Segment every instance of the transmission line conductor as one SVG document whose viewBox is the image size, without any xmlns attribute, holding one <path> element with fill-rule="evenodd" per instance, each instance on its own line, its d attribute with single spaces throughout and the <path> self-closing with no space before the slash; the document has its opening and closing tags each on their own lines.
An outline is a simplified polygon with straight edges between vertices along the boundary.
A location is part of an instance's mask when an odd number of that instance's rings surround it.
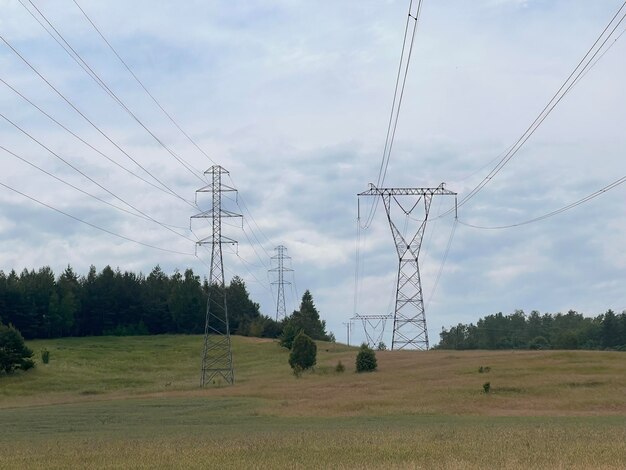
<svg viewBox="0 0 626 470">
<path fill-rule="evenodd" d="M 394 311 L 392 315 L 393 323 L 392 344 L 390 349 L 410 349 L 425 350 L 429 349 L 429 343 L 419 265 L 419 255 L 433 197 L 438 196 L 455 196 L 455 215 L 457 211 L 457 193 L 447 190 L 443 182 L 438 187 L 415 188 L 380 188 L 371 183 L 368 190 L 358 194 L 359 198 L 363 196 L 373 196 L 382 198 L 398 257 L 398 269 Z M 420 205 L 423 201 L 424 214 L 423 219 L 417 219 L 419 226 L 410 239 L 398 228 L 392 217 L 392 207 L 398 207 L 408 218 Z M 417 200 L 410 206 L 404 207 L 400 201 L 400 197 L 416 196 Z M 367 317 L 360 319 L 368 321 Z"/>
<path fill-rule="evenodd" d="M 202 357 L 200 386 L 203 387 L 208 383 L 221 379 L 230 384 L 234 384 L 234 373 L 230 332 L 228 318 L 228 312 L 225 291 L 224 269 L 222 253 L 222 244 L 236 245 L 237 241 L 222 235 L 221 230 L 222 219 L 242 217 L 241 215 L 222 208 L 222 194 L 228 192 L 236 192 L 236 189 L 222 183 L 222 177 L 228 174 L 227 170 L 218 165 L 214 165 L 203 173 L 210 183 L 197 190 L 195 197 L 197 203 L 198 193 L 211 193 L 212 199 L 211 208 L 190 217 L 190 228 L 193 219 L 210 219 L 212 230 L 210 235 L 197 241 L 194 246 L 211 245 L 211 261 L 209 266 L 208 289 L 203 352 Z"/>
</svg>

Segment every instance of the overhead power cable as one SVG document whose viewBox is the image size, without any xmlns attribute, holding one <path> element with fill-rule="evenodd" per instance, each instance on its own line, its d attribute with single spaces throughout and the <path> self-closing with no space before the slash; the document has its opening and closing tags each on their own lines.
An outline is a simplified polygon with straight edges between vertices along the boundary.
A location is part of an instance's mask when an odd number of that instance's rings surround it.
<svg viewBox="0 0 626 470">
<path fill-rule="evenodd" d="M 156 220 L 140 209 L 114 193 L 103 185 L 88 175 L 83 171 L 51 149 L 21 127 L 12 121 L 0 112 L 0 117 L 6 121 L 56 158 L 110 195 L 146 218 L 159 225 L 171 232 L 190 241 L 194 241 L 177 232 L 168 226 Z"/>
<path fill-rule="evenodd" d="M 623 176 L 606 186 L 578 200 L 560 208 L 545 214 L 525 221 L 507 225 L 495 226 L 481 226 L 465 222 L 459 221 L 460 224 L 473 228 L 489 230 L 496 230 L 512 228 L 521 226 L 540 221 L 557 215 L 574 208 L 595 198 L 626 182 L 626 176 Z"/>
<path fill-rule="evenodd" d="M 124 150 L 79 109 L 47 79 L 22 55 L 0 34 L 0 40 L 8 47 L 42 80 L 77 113 L 99 133 L 135 164 L 166 189 L 181 200 L 195 208 L 196 206 L 192 203 L 179 195 L 168 186 L 155 176 L 140 163 Z"/>
<path fill-rule="evenodd" d="M 67 132 L 82 143 L 109 161 L 129 174 L 160 191 L 179 200 L 179 197 L 171 192 L 135 173 L 92 145 L 44 110 L 39 106 L 2 78 L 0 78 L 0 82 L 1 82 L 21 98 L 58 126 Z"/>
<path fill-rule="evenodd" d="M 57 36 L 52 33 L 26 5 L 23 0 L 19 0 L 22 5 L 29 13 L 68 55 L 80 67 L 93 79 L 95 83 L 99 86 L 134 120 L 161 146 L 185 168 L 189 172 L 200 181 L 205 182 L 201 175 L 200 171 L 194 168 L 165 144 L 151 129 L 147 127 L 143 121 L 136 116 L 117 95 L 70 44 L 45 15 L 31 0 L 28 1 L 54 32 Z"/>
<path fill-rule="evenodd" d="M 188 256 L 193 256 L 193 253 L 187 253 L 160 247 L 143 242 L 112 231 L 77 217 L 61 210 L 51 205 L 39 200 L 12 187 L 4 183 L 0 182 L 0 186 L 1 186 L 45 207 L 56 212 L 66 216 L 74 220 L 91 227 L 109 234 L 118 238 L 150 248 L 161 251 L 176 254 Z"/>
<path fill-rule="evenodd" d="M 465 196 L 459 201 L 458 205 L 461 206 L 465 204 L 477 195 L 502 169 L 519 151 L 522 147 L 561 101 L 578 82 L 587 71 L 595 64 L 594 60 L 601 52 L 606 44 L 611 38 L 615 32 L 626 18 L 626 13 L 622 15 L 622 11 L 626 8 L 626 0 L 615 14 L 589 49 L 557 91 L 531 124 L 482 181 Z"/>
<path fill-rule="evenodd" d="M 180 125 L 149 90 L 134 72 L 125 60 L 121 56 L 86 12 L 76 0 L 73 0 L 76 5 L 81 12 L 94 29 L 125 68 L 132 76 L 134 79 L 166 116 L 175 126 L 194 146 L 198 150 L 213 164 L 217 164 L 196 142 Z"/>
<path fill-rule="evenodd" d="M 411 58 L 414 44 L 415 37 L 418 27 L 422 9 L 422 0 L 417 0 L 415 12 L 414 9 L 414 0 L 410 0 L 409 8 L 404 31 L 403 42 L 394 91 L 391 110 L 389 118 L 384 147 L 378 174 L 376 186 L 381 187 L 384 183 L 388 169 L 390 158 L 393 146 L 401 107 Z M 371 207 L 363 228 L 367 229 L 370 225 L 375 214 L 378 203 L 378 198 L 376 198 Z M 413 24 L 411 34 L 409 31 L 411 23 Z"/>
<path fill-rule="evenodd" d="M 0 144 L 0 149 L 41 172 L 75 190 L 94 199 L 115 209 L 145 220 L 157 223 L 160 225 L 183 230 L 187 230 L 186 228 L 160 222 L 140 214 L 128 210 L 124 208 L 111 203 L 108 201 L 98 196 L 88 192 L 61 178 L 35 164 L 3 146 Z"/>
<path fill-rule="evenodd" d="M 449 254 L 455 233 L 457 228 L 458 218 L 455 218 L 453 224 L 451 232 L 441 264 L 438 272 L 436 278 L 434 285 L 426 305 L 427 310 L 435 294 L 442 274 Z"/>
</svg>

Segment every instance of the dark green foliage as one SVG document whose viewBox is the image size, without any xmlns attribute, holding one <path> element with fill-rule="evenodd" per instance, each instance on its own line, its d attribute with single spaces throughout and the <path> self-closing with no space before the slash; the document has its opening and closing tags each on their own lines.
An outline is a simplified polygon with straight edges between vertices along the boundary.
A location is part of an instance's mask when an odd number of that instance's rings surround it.
<svg viewBox="0 0 626 470">
<path fill-rule="evenodd" d="M 479 373 L 489 373 L 491 369 L 490 366 L 480 366 L 478 370 Z"/>
<path fill-rule="evenodd" d="M 295 322 L 285 321 L 283 323 L 282 333 L 280 337 L 280 345 L 288 349 L 291 349 L 296 336 L 303 329 L 298 329 L 298 328 Z"/>
<path fill-rule="evenodd" d="M 571 310 L 565 314 L 544 314 L 534 311 L 529 315 L 519 310 L 509 315 L 499 313 L 482 318 L 475 324 L 459 324 L 440 333 L 440 342 L 435 348 L 442 349 L 557 349 L 617 349 L 626 344 L 626 311 L 619 315 L 610 310 L 594 318 L 586 317 L 579 313 Z"/>
<path fill-rule="evenodd" d="M 289 357 L 289 365 L 291 366 L 295 374 L 297 369 L 303 371 L 312 368 L 316 363 L 317 346 L 313 340 L 307 335 L 301 331 L 294 339 Z"/>
<path fill-rule="evenodd" d="M 366 372 L 375 371 L 377 368 L 377 362 L 375 352 L 364 343 L 361 346 L 356 358 L 356 372 Z"/>
<path fill-rule="evenodd" d="M 490 393 L 490 389 L 491 387 L 490 382 L 485 382 L 483 385 L 483 390 L 486 394 Z"/>
<path fill-rule="evenodd" d="M 47 349 L 43 349 L 41 352 L 41 357 L 43 365 L 44 364 L 48 364 L 50 359 L 50 353 Z"/>
<path fill-rule="evenodd" d="M 227 287 L 208 286 L 190 269 L 167 276 L 158 265 L 146 278 L 141 274 L 125 272 L 106 266 L 100 273 L 92 265 L 87 275 L 81 278 L 68 266 L 55 282 L 55 275 L 48 266 L 35 271 L 24 270 L 19 276 L 14 270 L 7 274 L 0 270 L 0 315 L 5 323 L 12 323 L 27 339 L 59 337 L 63 336 L 128 335 L 175 333 L 204 333 L 208 291 L 212 293 L 212 304 L 219 314 L 223 315 L 223 300 L 225 295 L 228 303 L 230 333 L 268 337 L 278 337 L 282 331 L 281 324 L 259 314 L 259 305 L 251 301 L 244 282 L 236 276 Z"/>
<path fill-rule="evenodd" d="M 105 330 L 103 335 L 116 336 L 141 336 L 149 334 L 148 330 L 142 320 L 138 324 L 124 325 L 118 325 L 111 330 Z"/>
<path fill-rule="evenodd" d="M 345 367 L 340 360 L 339 362 L 338 360 L 337 366 L 336 364 L 335 371 L 338 373 L 342 373 L 345 371 Z"/>
<path fill-rule="evenodd" d="M 550 349 L 550 345 L 545 337 L 541 336 L 537 336 L 530 341 L 529 345 L 529 349 L 534 350 L 539 350 Z"/>
<path fill-rule="evenodd" d="M 11 325 L 7 326 L 0 323 L 0 372 L 4 371 L 7 375 L 18 369 L 27 370 L 35 366 L 31 358 L 33 353 L 29 348 L 25 346 L 23 337 L 17 329 Z"/>
<path fill-rule="evenodd" d="M 325 321 L 321 320 L 318 312 L 314 304 L 312 296 L 310 292 L 306 290 L 302 298 L 300 309 L 284 320 L 280 344 L 284 347 L 291 349 L 292 344 L 297 334 L 302 331 L 312 338 L 318 340 L 329 341 L 330 339 L 325 330 Z"/>
<path fill-rule="evenodd" d="M 377 348 L 378 351 L 386 351 L 387 349 L 387 347 L 385 343 L 381 341 L 378 345 Z"/>
<path fill-rule="evenodd" d="M 282 324 L 264 315 L 260 315 L 249 324 L 246 333 L 247 336 L 270 338 L 278 338 L 282 332 Z"/>
</svg>

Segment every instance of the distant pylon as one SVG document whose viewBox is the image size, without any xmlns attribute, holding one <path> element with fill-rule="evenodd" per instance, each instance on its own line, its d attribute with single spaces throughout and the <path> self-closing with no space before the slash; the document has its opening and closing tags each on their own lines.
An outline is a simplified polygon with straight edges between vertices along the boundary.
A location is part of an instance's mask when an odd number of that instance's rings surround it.
<svg viewBox="0 0 626 470">
<path fill-rule="evenodd" d="M 433 196 L 438 195 L 455 195 L 457 194 L 444 188 L 444 183 L 435 188 L 379 188 L 370 183 L 370 189 L 357 196 L 378 196 L 382 198 L 395 244 L 399 260 L 395 306 L 393 317 L 394 324 L 391 349 L 414 349 L 427 350 L 429 346 L 428 335 L 418 260 L 425 229 Z M 392 199 L 407 217 L 413 212 L 423 197 L 425 214 L 415 234 L 408 242 L 394 223 L 391 214 Z M 418 196 L 417 201 L 408 209 L 402 206 L 396 196 Z"/>
<path fill-rule="evenodd" d="M 284 286 L 292 284 L 284 279 L 284 272 L 294 271 L 293 270 L 284 266 L 284 261 L 292 258 L 286 255 L 288 249 L 282 245 L 280 245 L 275 248 L 277 254 L 270 259 L 277 262 L 277 267 L 269 270 L 269 272 L 278 272 L 278 280 L 271 283 L 278 286 L 277 301 L 276 321 L 280 321 L 287 316 L 285 301 Z"/>
<path fill-rule="evenodd" d="M 212 234 L 196 242 L 196 246 L 211 245 L 211 261 L 208 282 L 209 286 L 206 312 L 204 342 L 201 370 L 201 388 L 217 377 L 221 377 L 229 384 L 234 384 L 234 374 L 231 343 L 225 289 L 224 272 L 222 254 L 222 244 L 237 244 L 236 240 L 221 235 L 221 219 L 228 217 L 241 217 L 241 215 L 222 209 L 221 204 L 222 193 L 237 190 L 222 183 L 222 175 L 229 173 L 219 165 L 214 165 L 203 173 L 210 177 L 210 183 L 196 191 L 196 203 L 198 193 L 208 192 L 212 193 L 212 204 L 211 209 L 192 216 L 191 219 L 202 218 L 212 219 Z"/>
<path fill-rule="evenodd" d="M 367 345 L 374 350 L 379 348 L 383 340 L 387 320 L 393 319 L 393 315 L 363 315 L 357 314 L 350 319 L 361 321 L 366 339 Z"/>
</svg>

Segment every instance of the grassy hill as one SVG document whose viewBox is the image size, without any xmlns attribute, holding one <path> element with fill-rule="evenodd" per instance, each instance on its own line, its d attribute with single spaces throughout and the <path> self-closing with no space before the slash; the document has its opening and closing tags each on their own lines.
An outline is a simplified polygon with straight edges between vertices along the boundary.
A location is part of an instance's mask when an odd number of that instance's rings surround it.
<svg viewBox="0 0 626 470">
<path fill-rule="evenodd" d="M 204 390 L 198 387 L 202 336 L 178 336 L 74 338 L 28 342 L 37 355 L 45 347 L 51 352 L 51 362 L 28 372 L 0 378 L 0 468 L 130 467 L 135 468 L 173 467 L 340 468 L 467 468 L 490 467 L 513 468 L 626 468 L 626 354 L 614 352 L 574 351 L 476 351 L 378 352 L 379 371 L 368 374 L 353 373 L 356 350 L 340 344 L 318 343 L 318 367 L 296 380 L 287 364 L 288 353 L 270 340 L 234 337 L 235 386 L 216 384 Z M 341 375 L 333 370 L 340 359 L 347 367 Z M 483 383 L 491 382 L 491 394 L 483 393 Z M 479 366 L 490 367 L 489 373 L 479 373 Z"/>
</svg>

